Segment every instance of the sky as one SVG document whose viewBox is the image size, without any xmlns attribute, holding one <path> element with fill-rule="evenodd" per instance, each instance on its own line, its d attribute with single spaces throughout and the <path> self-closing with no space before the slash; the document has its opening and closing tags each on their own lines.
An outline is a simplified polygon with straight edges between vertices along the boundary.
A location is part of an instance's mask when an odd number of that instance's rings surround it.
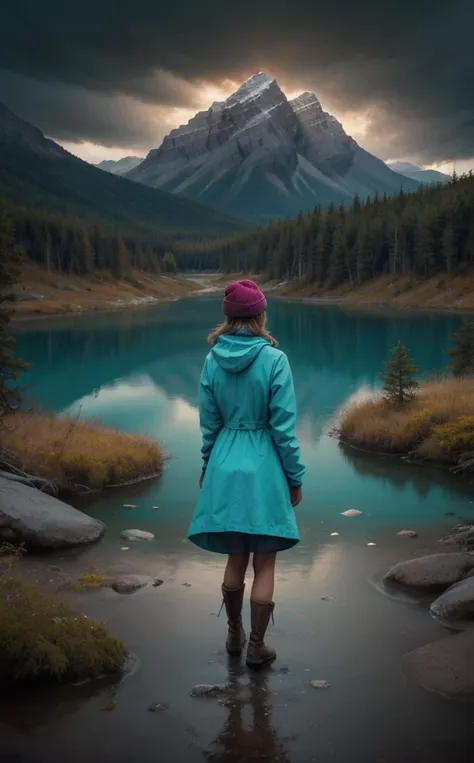
<svg viewBox="0 0 474 763">
<path fill-rule="evenodd" d="M 132 154 L 142 156 L 159 145 L 165 134 L 217 100 L 226 99 L 249 75 L 261 70 L 274 77 L 288 96 L 307 90 L 315 93 L 326 110 L 335 115 L 362 146 L 383 159 L 405 159 L 451 171 L 454 162 L 458 173 L 474 167 L 474 56 L 472 45 L 474 3 L 470 0 L 264 0 L 240 0 L 235 4 L 218 0 L 43 0 L 0 0 L 0 101 L 81 158 L 96 162 Z"/>
</svg>

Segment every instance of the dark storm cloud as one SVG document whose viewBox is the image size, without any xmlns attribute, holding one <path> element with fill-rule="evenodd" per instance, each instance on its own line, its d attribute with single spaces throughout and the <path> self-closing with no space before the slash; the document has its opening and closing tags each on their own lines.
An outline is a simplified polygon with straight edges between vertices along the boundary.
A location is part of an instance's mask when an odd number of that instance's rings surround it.
<svg viewBox="0 0 474 763">
<path fill-rule="evenodd" d="M 370 145 L 380 145 L 379 154 L 415 154 L 428 161 L 467 157 L 474 154 L 472 122 L 474 115 L 474 56 L 470 37 L 474 22 L 474 4 L 469 0 L 358 0 L 325 1 L 311 0 L 240 0 L 232 5 L 219 0 L 133 0 L 2 0 L 0 11 L 0 68 L 56 87 L 58 103 L 67 101 L 67 85 L 75 87 L 78 116 L 83 102 L 89 99 L 88 117 L 97 124 L 97 142 L 110 142 L 107 123 L 116 121 L 112 95 L 123 94 L 148 103 L 193 107 L 196 98 L 193 82 L 245 77 L 261 67 L 272 72 L 289 85 L 309 88 L 341 113 L 348 110 L 370 111 L 375 119 Z M 122 131 L 118 125 L 113 132 L 115 141 L 123 145 L 129 132 L 148 139 L 146 124 L 125 122 Z M 60 108 L 51 110 L 51 133 L 59 136 L 65 126 Z M 86 135 L 85 119 L 80 119 L 75 138 Z M 28 113 L 28 92 L 26 87 L 24 115 Z M 52 115 L 57 111 L 56 129 Z"/>
</svg>

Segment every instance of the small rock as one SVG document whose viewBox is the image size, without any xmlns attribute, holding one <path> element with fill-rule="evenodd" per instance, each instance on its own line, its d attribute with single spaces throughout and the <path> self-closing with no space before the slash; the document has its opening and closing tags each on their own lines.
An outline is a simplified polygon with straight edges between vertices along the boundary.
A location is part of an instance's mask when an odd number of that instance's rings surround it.
<svg viewBox="0 0 474 763">
<path fill-rule="evenodd" d="M 320 598 L 322 599 L 320 600 L 327 601 L 335 601 L 335 597 L 329 596 L 324 596 Z"/>
<path fill-rule="evenodd" d="M 191 697 L 200 697 L 213 698 L 227 694 L 228 690 L 228 685 L 220 685 L 216 684 L 212 685 L 206 684 L 200 684 L 195 686 L 194 686 L 190 693 Z"/>
<path fill-rule="evenodd" d="M 136 529 L 129 529 L 121 532 L 120 537 L 125 540 L 131 541 L 140 540 L 154 540 L 154 534 L 149 532 Z"/>
<path fill-rule="evenodd" d="M 130 504 L 125 504 L 124 503 L 123 508 L 131 509 L 136 508 L 136 505 Z"/>
<path fill-rule="evenodd" d="M 326 680 L 312 680 L 310 685 L 314 688 L 319 689 L 327 689 L 330 687 L 330 683 Z"/>
<path fill-rule="evenodd" d="M 121 547 L 122 552 L 123 551 L 127 551 L 130 550 L 130 547 Z"/>
<path fill-rule="evenodd" d="M 400 531 L 396 535 L 400 537 L 405 537 L 414 538 L 418 537 L 418 533 L 417 532 L 412 530 L 405 529 Z"/>
<path fill-rule="evenodd" d="M 158 506 L 153 506 L 152 509 L 156 509 L 154 510 L 161 508 Z"/>
<path fill-rule="evenodd" d="M 146 586 L 150 581 L 150 579 L 144 576 L 139 576 L 129 575 L 131 576 L 126 576 L 115 579 L 112 584 L 112 589 L 121 594 L 130 594 Z"/>
<path fill-rule="evenodd" d="M 470 570 L 474 569 L 474 554 L 463 552 L 436 554 L 408 560 L 397 564 L 389 570 L 384 579 L 415 588 L 446 588 L 464 578 Z"/>
<path fill-rule="evenodd" d="M 439 544 L 448 545 L 457 545 L 466 548 L 474 547 L 474 525 L 469 525 L 461 524 L 453 528 L 453 533 L 443 537 L 438 542 Z"/>
<path fill-rule="evenodd" d="M 191 587 L 191 584 L 190 584 L 186 582 L 182 584 L 185 587 Z"/>
<path fill-rule="evenodd" d="M 368 546 L 376 546 L 376 543 L 372 542 L 368 542 L 367 545 Z"/>
<path fill-rule="evenodd" d="M 343 512 L 342 511 L 342 516 L 349 517 L 356 517 L 362 515 L 362 512 L 358 510 L 354 509 L 350 509 Z"/>
<path fill-rule="evenodd" d="M 154 713 L 163 711 L 169 709 L 169 704 L 167 703 L 153 703 L 149 705 L 148 710 L 149 712 L 153 712 Z"/>
<path fill-rule="evenodd" d="M 331 537 L 339 536 L 339 533 L 337 532 L 333 532 L 332 534 L 331 532 Z"/>
<path fill-rule="evenodd" d="M 33 301 L 42 300 L 46 297 L 43 293 L 39 292 L 27 292 L 25 293 L 20 295 L 16 297 L 17 301 Z"/>
<path fill-rule="evenodd" d="M 159 579 L 154 579 L 152 585 L 154 586 L 152 587 L 157 587 L 161 586 L 164 582 L 163 580 Z"/>
</svg>

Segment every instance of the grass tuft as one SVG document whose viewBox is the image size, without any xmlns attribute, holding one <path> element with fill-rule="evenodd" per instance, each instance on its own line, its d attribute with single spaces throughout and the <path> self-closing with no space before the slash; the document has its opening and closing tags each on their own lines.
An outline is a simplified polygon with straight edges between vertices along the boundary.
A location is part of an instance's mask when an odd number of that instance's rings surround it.
<svg viewBox="0 0 474 763">
<path fill-rule="evenodd" d="M 126 647 L 109 632 L 105 625 L 94 621 L 76 611 L 58 597 L 43 593 L 32 585 L 8 578 L 0 579 L 0 679 L 12 681 L 60 681 L 81 680 L 119 671 L 123 668 L 126 656 Z"/>
<path fill-rule="evenodd" d="M 5 418 L 1 444 L 18 456 L 26 472 L 49 479 L 63 490 L 74 490 L 76 486 L 83 486 L 91 489 L 100 490 L 111 485 L 117 485 L 159 474 L 163 471 L 164 454 L 162 446 L 150 437 L 144 435 L 123 433 L 99 424 L 70 417 L 40 412 L 20 412 Z"/>
<path fill-rule="evenodd" d="M 412 454 L 432 462 L 455 466 L 468 462 L 474 458 L 474 378 L 449 378 L 425 383 L 411 402 L 399 407 L 390 406 L 379 397 L 355 403 L 342 413 L 338 430 L 341 440 L 352 445 L 377 452 L 395 454 Z"/>
</svg>

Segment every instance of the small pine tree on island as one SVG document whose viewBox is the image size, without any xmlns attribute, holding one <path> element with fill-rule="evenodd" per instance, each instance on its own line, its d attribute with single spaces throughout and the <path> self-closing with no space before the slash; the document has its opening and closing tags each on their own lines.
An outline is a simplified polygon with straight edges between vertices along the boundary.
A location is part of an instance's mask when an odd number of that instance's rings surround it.
<svg viewBox="0 0 474 763">
<path fill-rule="evenodd" d="M 446 351 L 451 358 L 451 368 L 454 376 L 459 377 L 467 375 L 474 374 L 474 321 L 464 320 L 457 332 L 453 334 L 453 338 L 454 346 Z"/>
<path fill-rule="evenodd" d="M 386 401 L 392 405 L 402 405 L 413 399 L 419 386 L 419 384 L 415 376 L 419 369 L 414 363 L 407 348 L 399 342 L 391 349 L 391 356 L 386 365 L 386 370 L 381 377 L 383 382 L 384 396 Z"/>
</svg>

